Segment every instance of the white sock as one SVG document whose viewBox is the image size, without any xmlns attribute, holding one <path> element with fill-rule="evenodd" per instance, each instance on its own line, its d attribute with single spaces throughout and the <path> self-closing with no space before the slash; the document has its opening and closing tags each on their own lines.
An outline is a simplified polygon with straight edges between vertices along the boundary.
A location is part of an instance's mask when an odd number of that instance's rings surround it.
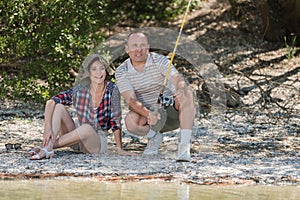
<svg viewBox="0 0 300 200">
<path fill-rule="evenodd" d="M 150 130 L 147 134 L 147 138 L 151 138 L 155 136 L 156 133 L 157 132 L 151 129 Z"/>
<path fill-rule="evenodd" d="M 189 144 L 191 139 L 192 131 L 193 130 L 187 129 L 181 129 L 180 132 L 180 143 Z"/>
</svg>

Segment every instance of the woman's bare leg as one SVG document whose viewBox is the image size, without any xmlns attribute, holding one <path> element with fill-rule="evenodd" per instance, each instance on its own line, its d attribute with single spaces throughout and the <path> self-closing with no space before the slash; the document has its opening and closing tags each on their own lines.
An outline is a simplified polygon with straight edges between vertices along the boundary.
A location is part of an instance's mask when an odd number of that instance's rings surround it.
<svg viewBox="0 0 300 200">
<path fill-rule="evenodd" d="M 69 113 L 66 109 L 62 104 L 56 104 L 54 108 L 54 109 L 51 121 L 52 127 L 53 138 L 56 140 L 60 134 L 60 136 L 61 136 L 75 129 L 75 124 Z M 59 148 L 52 143 L 51 139 L 46 146 L 44 146 L 48 151 L 52 151 L 53 148 Z M 46 152 L 44 151 L 39 151 L 38 154 L 40 158 L 42 158 L 46 156 Z"/>
<path fill-rule="evenodd" d="M 75 129 L 75 124 L 69 113 L 64 106 L 65 105 L 60 104 L 56 104 L 52 117 L 52 126 L 53 138 L 56 140 L 60 137 L 69 132 Z M 54 148 L 60 148 L 55 146 L 54 145 L 51 141 L 50 141 L 46 147 L 49 150 L 47 151 L 51 151 Z"/>
<path fill-rule="evenodd" d="M 101 145 L 100 144 L 100 139 L 98 135 L 95 131 L 91 126 L 87 124 L 84 124 L 72 131 L 63 135 L 57 139 L 54 145 L 54 146 L 58 148 L 63 147 L 71 146 L 71 145 L 79 143 L 80 145 L 81 150 L 85 153 L 96 153 L 100 152 Z"/>
<path fill-rule="evenodd" d="M 75 129 L 75 124 L 72 118 L 69 113 L 66 109 L 62 104 L 57 104 L 54 111 L 52 121 L 52 130 L 55 135 L 55 139 L 57 136 L 61 136 Z"/>
<path fill-rule="evenodd" d="M 61 107 L 59 112 L 56 113 L 58 119 L 61 118 L 61 120 L 54 120 L 53 118 L 53 133 L 57 132 L 59 136 L 53 146 L 54 149 L 64 147 L 71 146 L 71 145 L 79 143 L 80 149 L 85 153 L 95 153 L 99 152 L 100 146 L 99 147 L 100 143 L 99 137 L 93 128 L 89 125 L 85 124 L 76 129 L 75 124 L 65 107 Z M 60 124 L 58 123 L 61 122 Z"/>
<path fill-rule="evenodd" d="M 96 153 L 100 151 L 100 141 L 99 137 L 93 128 L 89 124 L 84 124 L 80 127 L 76 128 L 73 120 L 68 112 L 63 105 L 57 104 L 55 112 L 53 115 L 52 125 L 53 133 L 57 135 L 53 137 L 57 138 L 55 142 L 51 148 L 56 148 L 67 147 L 79 143 L 80 149 L 85 153 Z M 50 152 L 52 150 L 47 148 Z"/>
</svg>

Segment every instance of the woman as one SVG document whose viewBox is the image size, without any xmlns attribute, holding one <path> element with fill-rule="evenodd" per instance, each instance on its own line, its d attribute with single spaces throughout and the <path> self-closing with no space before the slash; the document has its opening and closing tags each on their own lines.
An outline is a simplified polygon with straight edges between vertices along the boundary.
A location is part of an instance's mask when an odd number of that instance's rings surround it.
<svg viewBox="0 0 300 200">
<path fill-rule="evenodd" d="M 30 152 L 31 160 L 38 160 L 44 158 L 49 158 L 54 156 L 53 149 L 69 146 L 84 153 L 104 153 L 107 146 L 106 135 L 110 129 L 114 134 L 119 155 L 133 155 L 135 154 L 122 150 L 121 135 L 121 118 L 120 95 L 118 90 L 115 84 L 107 80 L 108 75 L 107 70 L 108 64 L 102 56 L 97 54 L 91 54 L 84 60 L 81 71 L 77 79 L 78 84 L 73 88 L 67 91 L 61 93 L 53 97 L 47 101 L 45 109 L 45 121 L 43 139 L 42 145 L 36 147 Z M 78 120 L 78 126 L 74 121 L 69 113 L 63 105 L 73 105 L 75 108 Z"/>
</svg>

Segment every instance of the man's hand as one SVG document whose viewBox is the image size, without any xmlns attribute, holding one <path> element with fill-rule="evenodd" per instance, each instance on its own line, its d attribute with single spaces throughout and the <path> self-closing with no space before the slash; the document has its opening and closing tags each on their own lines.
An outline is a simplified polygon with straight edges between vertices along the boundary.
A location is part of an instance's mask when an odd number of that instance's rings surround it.
<svg viewBox="0 0 300 200">
<path fill-rule="evenodd" d="M 159 119 L 160 121 L 160 113 L 157 113 L 156 116 L 153 112 L 149 111 L 147 118 L 147 123 L 150 125 L 155 125 L 156 124 Z"/>
</svg>

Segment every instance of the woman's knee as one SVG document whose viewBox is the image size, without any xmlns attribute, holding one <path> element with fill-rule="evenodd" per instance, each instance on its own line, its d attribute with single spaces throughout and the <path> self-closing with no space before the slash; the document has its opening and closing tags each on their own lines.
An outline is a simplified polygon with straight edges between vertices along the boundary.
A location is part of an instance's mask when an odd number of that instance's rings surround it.
<svg viewBox="0 0 300 200">
<path fill-rule="evenodd" d="M 58 104 L 55 105 L 55 109 L 54 112 L 62 112 L 66 110 L 64 106 L 64 105 L 58 103 Z"/>
<path fill-rule="evenodd" d="M 79 142 L 80 150 L 85 153 L 99 153 L 101 146 L 100 139 L 98 135 L 91 125 L 87 124 L 82 124 L 77 130 L 77 134 L 79 138 Z"/>
<path fill-rule="evenodd" d="M 83 124 L 78 128 L 79 130 L 79 132 L 84 133 L 90 133 L 88 134 L 92 133 L 96 133 L 96 132 L 93 127 L 89 124 Z"/>
</svg>

